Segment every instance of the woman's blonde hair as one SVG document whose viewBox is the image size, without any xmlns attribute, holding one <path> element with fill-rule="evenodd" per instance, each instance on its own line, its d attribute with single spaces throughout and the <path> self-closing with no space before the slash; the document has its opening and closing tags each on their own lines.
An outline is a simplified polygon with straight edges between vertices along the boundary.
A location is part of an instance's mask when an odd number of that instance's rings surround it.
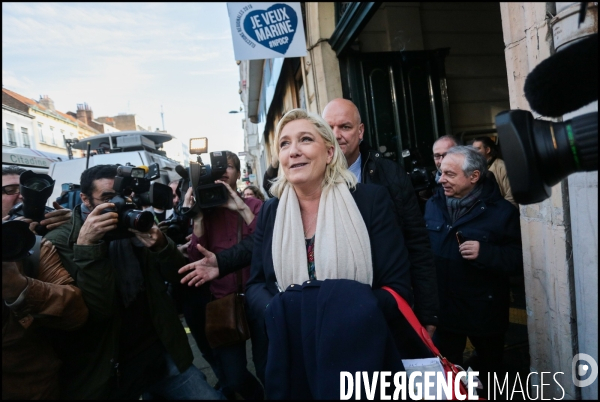
<svg viewBox="0 0 600 402">
<path fill-rule="evenodd" d="M 326 168 L 324 179 L 322 183 L 322 188 L 325 189 L 333 186 L 336 184 L 345 182 L 351 190 L 357 185 L 357 178 L 348 170 L 347 161 L 329 125 L 319 116 L 301 109 L 293 109 L 284 115 L 277 125 L 275 139 L 273 146 L 273 151 L 279 156 L 279 138 L 284 127 L 289 123 L 296 120 L 306 120 L 313 124 L 316 130 L 324 140 L 326 147 L 334 146 L 333 158 Z M 274 181 L 270 191 L 275 197 L 280 198 L 283 191 L 289 182 L 285 176 L 283 170 L 280 165 L 278 176 Z"/>
</svg>

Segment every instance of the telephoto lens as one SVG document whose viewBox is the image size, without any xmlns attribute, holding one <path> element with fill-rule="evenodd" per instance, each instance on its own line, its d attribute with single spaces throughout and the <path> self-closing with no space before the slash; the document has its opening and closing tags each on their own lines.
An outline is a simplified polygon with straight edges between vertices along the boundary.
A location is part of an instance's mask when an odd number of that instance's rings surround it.
<svg viewBox="0 0 600 402">
<path fill-rule="evenodd" d="M 2 244 L 3 248 L 2 257 L 2 261 L 15 261 L 28 256 L 30 250 L 34 247 L 36 240 L 34 233 L 30 231 L 29 224 L 19 220 L 14 220 L 10 221 L 2 222 Z"/>
</svg>

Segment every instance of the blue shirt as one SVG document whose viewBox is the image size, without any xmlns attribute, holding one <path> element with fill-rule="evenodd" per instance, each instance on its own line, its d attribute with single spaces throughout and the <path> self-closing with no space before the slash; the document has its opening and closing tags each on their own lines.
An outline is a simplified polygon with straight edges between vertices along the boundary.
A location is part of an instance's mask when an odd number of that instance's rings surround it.
<svg viewBox="0 0 600 402">
<path fill-rule="evenodd" d="M 361 155 L 359 152 L 359 155 L 357 159 L 349 168 L 350 172 L 351 172 L 357 177 L 358 181 L 358 183 L 361 183 Z"/>
</svg>

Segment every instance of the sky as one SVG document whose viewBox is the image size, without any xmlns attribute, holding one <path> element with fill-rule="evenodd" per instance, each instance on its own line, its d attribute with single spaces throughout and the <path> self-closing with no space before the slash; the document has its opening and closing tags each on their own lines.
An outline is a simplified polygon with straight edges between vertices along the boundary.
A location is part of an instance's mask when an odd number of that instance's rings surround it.
<svg viewBox="0 0 600 402">
<path fill-rule="evenodd" d="M 241 104 L 239 93 L 239 69 L 235 61 L 226 3 L 12 3 L 2 2 L 2 79 L 4 87 L 35 100 L 46 94 L 54 101 L 56 109 L 62 112 L 76 111 L 77 104 L 86 103 L 92 108 L 95 117 L 131 113 L 136 114 L 139 125 L 162 129 L 161 104 L 164 114 L 164 124 L 166 131 L 187 143 L 190 137 L 208 137 L 209 151 L 229 150 L 237 153 L 243 150 L 242 113 L 230 114 L 231 109 L 239 111 Z"/>
</svg>

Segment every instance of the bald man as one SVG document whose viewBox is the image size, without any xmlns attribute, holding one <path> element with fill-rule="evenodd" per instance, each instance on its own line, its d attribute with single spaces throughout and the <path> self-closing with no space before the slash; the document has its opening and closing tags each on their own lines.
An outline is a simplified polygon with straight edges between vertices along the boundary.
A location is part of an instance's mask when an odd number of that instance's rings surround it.
<svg viewBox="0 0 600 402">
<path fill-rule="evenodd" d="M 359 182 L 377 184 L 386 187 L 394 202 L 395 208 L 395 217 L 403 232 L 405 245 L 408 251 L 411 264 L 411 277 L 415 301 L 415 314 L 432 336 L 435 329 L 439 307 L 435 265 L 428 234 L 420 208 L 409 176 L 401 165 L 383 157 L 380 153 L 369 148 L 364 141 L 364 128 L 359 111 L 355 104 L 349 100 L 338 98 L 328 103 L 323 111 L 322 116 L 332 129 L 348 163 L 349 170 L 357 177 Z M 267 191 L 270 186 L 269 180 L 277 176 L 277 168 L 272 165 L 265 175 L 263 185 Z"/>
</svg>

